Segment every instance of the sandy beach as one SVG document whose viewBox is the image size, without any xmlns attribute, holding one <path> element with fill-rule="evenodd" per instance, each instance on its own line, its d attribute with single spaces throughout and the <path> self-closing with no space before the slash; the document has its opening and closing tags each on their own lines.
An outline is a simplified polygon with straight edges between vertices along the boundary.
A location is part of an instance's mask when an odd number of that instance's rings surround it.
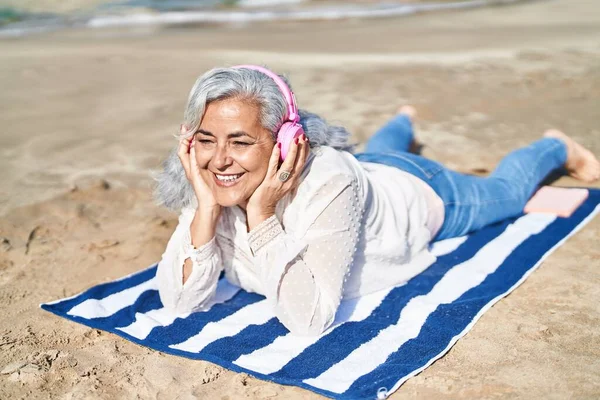
<svg viewBox="0 0 600 400">
<path fill-rule="evenodd" d="M 311 399 L 321 397 L 299 388 L 269 383 L 204 362 L 194 361 L 153 351 L 109 334 L 64 320 L 38 309 L 38 304 L 75 294 L 91 286 L 129 274 L 158 261 L 178 218 L 151 201 L 152 173 L 174 145 L 188 91 L 198 75 L 213 66 L 246 63 L 266 64 L 290 77 L 300 105 L 348 128 L 360 144 L 402 104 L 413 103 L 420 111 L 416 134 L 425 147 L 422 153 L 460 171 L 486 175 L 508 151 L 537 139 L 546 128 L 556 127 L 566 131 L 598 155 L 600 151 L 600 3 L 592 0 L 554 0 L 457 12 L 435 13 L 398 18 L 328 22 L 277 23 L 222 27 L 187 27 L 71 31 L 0 41 L 0 372 L 0 399 L 237 398 Z M 600 218 L 595 219 L 554 253 L 521 287 L 490 309 L 464 338 L 444 357 L 400 388 L 391 398 L 600 398 L 600 247 Z M 563 176 L 552 184 L 576 187 L 580 182 Z"/>
</svg>

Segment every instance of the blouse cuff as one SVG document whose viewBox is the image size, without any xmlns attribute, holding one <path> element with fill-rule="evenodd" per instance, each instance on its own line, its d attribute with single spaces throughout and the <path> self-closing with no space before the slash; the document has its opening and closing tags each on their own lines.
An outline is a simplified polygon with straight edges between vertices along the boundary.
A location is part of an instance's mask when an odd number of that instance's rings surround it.
<svg viewBox="0 0 600 400">
<path fill-rule="evenodd" d="M 274 215 L 269 218 L 258 225 L 249 233 L 248 239 L 251 251 L 255 257 L 261 248 L 262 248 L 284 232 L 283 228 L 276 215 Z"/>
<path fill-rule="evenodd" d="M 216 250 L 216 242 L 215 237 L 205 244 L 197 248 L 194 247 L 191 242 L 191 236 L 189 230 L 185 234 L 184 238 L 182 242 L 182 252 L 184 255 L 183 259 L 190 258 L 190 259 L 194 265 L 198 265 L 204 260 L 206 260 L 212 256 Z"/>
</svg>

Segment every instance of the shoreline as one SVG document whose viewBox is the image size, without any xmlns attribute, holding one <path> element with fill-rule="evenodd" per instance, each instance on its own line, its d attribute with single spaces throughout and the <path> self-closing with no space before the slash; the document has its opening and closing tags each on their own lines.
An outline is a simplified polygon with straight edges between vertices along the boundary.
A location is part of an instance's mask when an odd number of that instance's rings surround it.
<svg viewBox="0 0 600 400">
<path fill-rule="evenodd" d="M 250 24 L 262 22 L 298 22 L 331 21 L 355 19 L 372 19 L 406 17 L 417 14 L 436 12 L 456 11 L 488 7 L 510 6 L 523 3 L 548 0 L 470 0 L 427 2 L 385 3 L 371 3 L 341 2 L 320 5 L 302 0 L 280 0 L 280 4 L 270 3 L 231 7 L 227 9 L 210 9 L 203 11 L 171 11 L 159 12 L 143 9 L 130 9 L 120 13 L 96 11 L 95 13 L 67 16 L 47 14 L 33 15 L 31 19 L 0 25 L 0 40 L 72 29 L 99 29 L 199 25 L 229 25 Z"/>
</svg>

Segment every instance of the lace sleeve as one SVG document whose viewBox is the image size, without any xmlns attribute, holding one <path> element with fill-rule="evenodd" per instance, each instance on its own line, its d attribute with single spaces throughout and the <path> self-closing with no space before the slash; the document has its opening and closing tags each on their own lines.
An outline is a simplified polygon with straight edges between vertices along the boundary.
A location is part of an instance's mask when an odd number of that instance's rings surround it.
<svg viewBox="0 0 600 400">
<path fill-rule="evenodd" d="M 164 306 L 171 309 L 180 314 L 188 313 L 202 309 L 215 293 L 218 280 L 222 268 L 219 249 L 214 238 L 204 245 L 196 249 L 191 245 L 190 226 L 194 216 L 194 210 L 184 209 L 179 219 L 179 223 L 168 243 L 165 251 L 158 265 L 156 276 L 159 295 Z M 183 264 L 189 257 L 192 261 L 192 272 L 183 285 Z"/>
<path fill-rule="evenodd" d="M 293 333 L 301 335 L 318 335 L 330 326 L 333 321 L 343 293 L 343 286 L 352 262 L 358 240 L 362 217 L 362 210 L 359 199 L 357 186 L 349 177 L 335 182 L 329 182 L 326 190 L 334 190 L 337 194 L 313 223 L 302 241 L 294 238 L 286 233 L 277 219 L 269 219 L 256 228 L 257 235 L 251 235 L 251 248 L 261 260 L 261 271 L 267 271 L 263 275 L 263 282 L 266 288 L 267 297 L 273 301 L 276 314 L 281 322 Z"/>
</svg>

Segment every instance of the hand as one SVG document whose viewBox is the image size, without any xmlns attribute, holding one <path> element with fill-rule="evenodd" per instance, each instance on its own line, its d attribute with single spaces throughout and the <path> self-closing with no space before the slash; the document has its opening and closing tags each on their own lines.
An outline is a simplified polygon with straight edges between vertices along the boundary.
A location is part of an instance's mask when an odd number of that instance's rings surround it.
<svg viewBox="0 0 600 400">
<path fill-rule="evenodd" d="M 209 242 L 215 236 L 216 225 L 220 215 L 221 208 L 216 201 L 210 189 L 200 174 L 195 155 L 195 148 L 193 144 L 194 137 L 181 140 L 178 150 L 178 156 L 184 168 L 187 179 L 191 183 L 197 199 L 198 205 L 190 227 L 192 246 L 199 247 Z M 184 270 L 184 283 L 191 272 L 191 261 L 187 259 Z M 182 125 L 181 130 L 182 135 L 186 132 L 186 127 Z M 186 277 L 186 267 L 188 275 Z"/>
<path fill-rule="evenodd" d="M 212 192 L 200 174 L 195 154 L 194 137 L 193 135 L 190 139 L 185 138 L 181 140 L 178 150 L 178 156 L 182 164 L 185 171 L 186 177 L 191 184 L 195 193 L 198 203 L 198 209 L 205 210 L 211 212 L 220 211 L 220 207 L 217 203 Z M 183 135 L 186 131 L 186 127 L 182 124 L 181 131 Z"/>
<path fill-rule="evenodd" d="M 274 215 L 277 204 L 287 193 L 297 187 L 302 172 L 310 151 L 308 138 L 304 134 L 292 144 L 284 162 L 279 167 L 280 149 L 278 145 L 274 146 L 269 162 L 269 166 L 265 178 L 249 199 L 246 209 L 248 225 L 248 228 L 251 230 L 262 222 Z M 289 179 L 284 182 L 279 179 L 282 172 L 290 172 Z"/>
</svg>

